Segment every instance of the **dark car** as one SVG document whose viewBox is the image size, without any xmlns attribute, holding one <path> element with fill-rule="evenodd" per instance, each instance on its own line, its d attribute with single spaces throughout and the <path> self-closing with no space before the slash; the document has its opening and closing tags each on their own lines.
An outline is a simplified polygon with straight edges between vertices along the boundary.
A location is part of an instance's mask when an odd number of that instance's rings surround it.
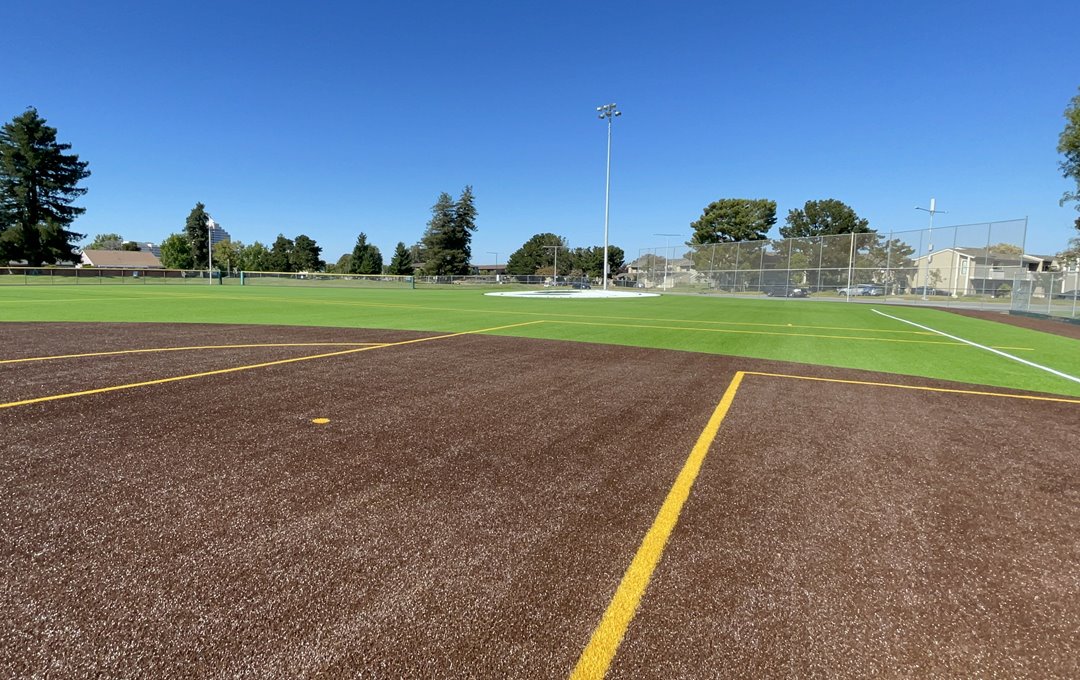
<svg viewBox="0 0 1080 680">
<path fill-rule="evenodd" d="M 911 289 L 911 294 L 916 295 L 928 295 L 947 296 L 951 293 L 946 290 L 929 287 L 921 287 L 915 287 Z"/>
<path fill-rule="evenodd" d="M 591 289 L 591 285 L 586 282 L 574 282 L 570 284 L 571 288 L 576 289 L 584 290 Z"/>
<path fill-rule="evenodd" d="M 765 289 L 766 295 L 772 297 L 780 297 L 803 298 L 807 297 L 808 293 L 807 289 L 802 287 L 782 286 L 776 286 Z"/>
<path fill-rule="evenodd" d="M 1053 297 L 1054 299 L 1075 300 L 1080 300 L 1080 289 L 1073 290 L 1054 294 Z"/>
</svg>

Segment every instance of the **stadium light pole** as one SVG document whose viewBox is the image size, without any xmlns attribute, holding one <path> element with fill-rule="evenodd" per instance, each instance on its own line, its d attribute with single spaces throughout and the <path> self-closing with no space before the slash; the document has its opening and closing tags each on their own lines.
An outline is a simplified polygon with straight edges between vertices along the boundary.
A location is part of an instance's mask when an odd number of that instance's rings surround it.
<svg viewBox="0 0 1080 680">
<path fill-rule="evenodd" d="M 940 211 L 936 210 L 936 202 L 935 198 L 930 198 L 930 209 L 915 206 L 915 210 L 921 210 L 929 213 L 928 251 L 926 276 L 923 282 L 923 291 L 922 300 L 928 300 L 927 293 L 928 283 L 930 276 L 930 267 L 932 263 L 933 255 L 933 223 L 935 213 L 940 212 L 944 213 L 947 211 Z"/>
<path fill-rule="evenodd" d="M 209 285 L 213 285 L 212 260 L 212 229 L 213 221 L 208 217 L 207 223 L 208 233 L 208 265 Z"/>
<path fill-rule="evenodd" d="M 497 270 L 498 266 L 498 252 L 494 251 L 486 251 L 487 254 L 493 254 L 495 258 L 494 268 L 495 268 L 496 281 L 499 282 L 499 274 Z"/>
<path fill-rule="evenodd" d="M 665 275 L 664 280 L 666 284 L 668 281 L 668 276 L 669 253 L 668 255 L 669 241 L 670 237 L 678 237 L 682 234 L 658 233 L 653 236 L 661 236 L 665 237 Z"/>
<path fill-rule="evenodd" d="M 605 291 L 608 287 L 609 269 L 608 251 L 610 183 L 612 124 L 613 118 L 621 116 L 621 112 L 616 109 L 616 104 L 612 103 L 597 107 L 598 117 L 607 120 L 607 149 L 605 195 L 604 228 L 603 271 L 603 277 L 602 286 Z"/>
</svg>

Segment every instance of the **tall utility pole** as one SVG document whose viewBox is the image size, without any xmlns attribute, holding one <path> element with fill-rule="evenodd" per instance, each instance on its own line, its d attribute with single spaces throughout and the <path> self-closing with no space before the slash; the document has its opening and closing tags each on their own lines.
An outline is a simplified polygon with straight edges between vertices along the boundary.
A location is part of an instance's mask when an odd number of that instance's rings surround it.
<svg viewBox="0 0 1080 680">
<path fill-rule="evenodd" d="M 621 112 L 616 109 L 616 104 L 612 103 L 596 107 L 600 119 L 607 119 L 607 150 L 605 196 L 604 229 L 603 270 L 603 289 L 607 291 L 608 285 L 609 271 L 608 250 L 610 181 L 611 153 L 612 125 L 613 118 L 621 116 Z"/>
<path fill-rule="evenodd" d="M 922 300 L 928 300 L 927 291 L 930 275 L 930 269 L 933 258 L 933 223 L 935 213 L 940 212 L 944 213 L 947 211 L 940 211 L 936 210 L 936 202 L 935 198 L 930 198 L 930 208 L 928 209 L 916 206 L 915 209 L 924 211 L 929 213 L 928 253 L 927 258 L 927 262 L 926 275 L 923 282 L 923 291 Z"/>
<path fill-rule="evenodd" d="M 213 285 L 213 270 L 212 249 L 213 245 L 212 240 L 212 234 L 214 222 L 208 215 L 207 217 L 208 241 L 208 264 L 209 284 Z"/>
<path fill-rule="evenodd" d="M 564 246 L 559 245 L 549 245 L 547 246 L 542 246 L 542 248 L 546 250 L 550 249 L 554 249 L 553 281 L 553 285 L 558 285 L 558 281 L 557 260 L 558 249 Z"/>
<path fill-rule="evenodd" d="M 493 254 L 495 258 L 495 264 L 494 262 L 496 282 L 498 282 L 501 280 L 500 276 L 498 272 L 498 252 L 494 251 L 485 251 L 489 254 Z"/>
</svg>

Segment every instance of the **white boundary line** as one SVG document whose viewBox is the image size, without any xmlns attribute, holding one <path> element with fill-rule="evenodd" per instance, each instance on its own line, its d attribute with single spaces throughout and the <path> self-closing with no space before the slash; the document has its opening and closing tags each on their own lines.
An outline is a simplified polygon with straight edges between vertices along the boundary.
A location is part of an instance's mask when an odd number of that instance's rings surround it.
<svg viewBox="0 0 1080 680">
<path fill-rule="evenodd" d="M 887 314 L 876 309 L 872 309 L 873 312 L 880 315 L 945 337 L 1001 356 L 1038 369 L 1045 371 L 1062 378 L 1075 382 L 1080 384 L 1080 378 L 1068 374 L 1030 361 L 1015 356 L 999 350 L 964 339 L 911 321 Z"/>
</svg>

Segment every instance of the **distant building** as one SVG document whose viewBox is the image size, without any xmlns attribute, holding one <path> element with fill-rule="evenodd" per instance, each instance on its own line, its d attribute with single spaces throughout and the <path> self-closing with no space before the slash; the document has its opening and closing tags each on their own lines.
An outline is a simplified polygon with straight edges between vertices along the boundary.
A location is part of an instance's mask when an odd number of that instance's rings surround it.
<svg viewBox="0 0 1080 680">
<path fill-rule="evenodd" d="M 99 250 L 83 250 L 81 257 L 81 264 L 76 266 L 91 266 L 97 268 L 137 269 L 162 269 L 163 266 L 158 258 L 153 253 L 146 251 Z"/>
<path fill-rule="evenodd" d="M 232 240 L 228 232 L 223 229 L 216 221 L 209 217 L 209 226 L 211 247 L 220 242 Z"/>
<path fill-rule="evenodd" d="M 1000 253 L 985 248 L 955 247 L 914 258 L 913 263 L 915 270 L 912 280 L 913 287 L 925 286 L 946 291 L 955 296 L 978 294 L 996 294 L 1000 291 L 1007 290 L 1017 281 L 1035 281 L 1038 274 L 1051 271 L 1056 263 L 1054 256 L 1026 254 Z"/>
<path fill-rule="evenodd" d="M 156 257 L 160 259 L 161 255 L 161 251 L 160 247 L 157 243 L 137 241 L 140 251 L 149 252 L 153 254 Z"/>
</svg>

